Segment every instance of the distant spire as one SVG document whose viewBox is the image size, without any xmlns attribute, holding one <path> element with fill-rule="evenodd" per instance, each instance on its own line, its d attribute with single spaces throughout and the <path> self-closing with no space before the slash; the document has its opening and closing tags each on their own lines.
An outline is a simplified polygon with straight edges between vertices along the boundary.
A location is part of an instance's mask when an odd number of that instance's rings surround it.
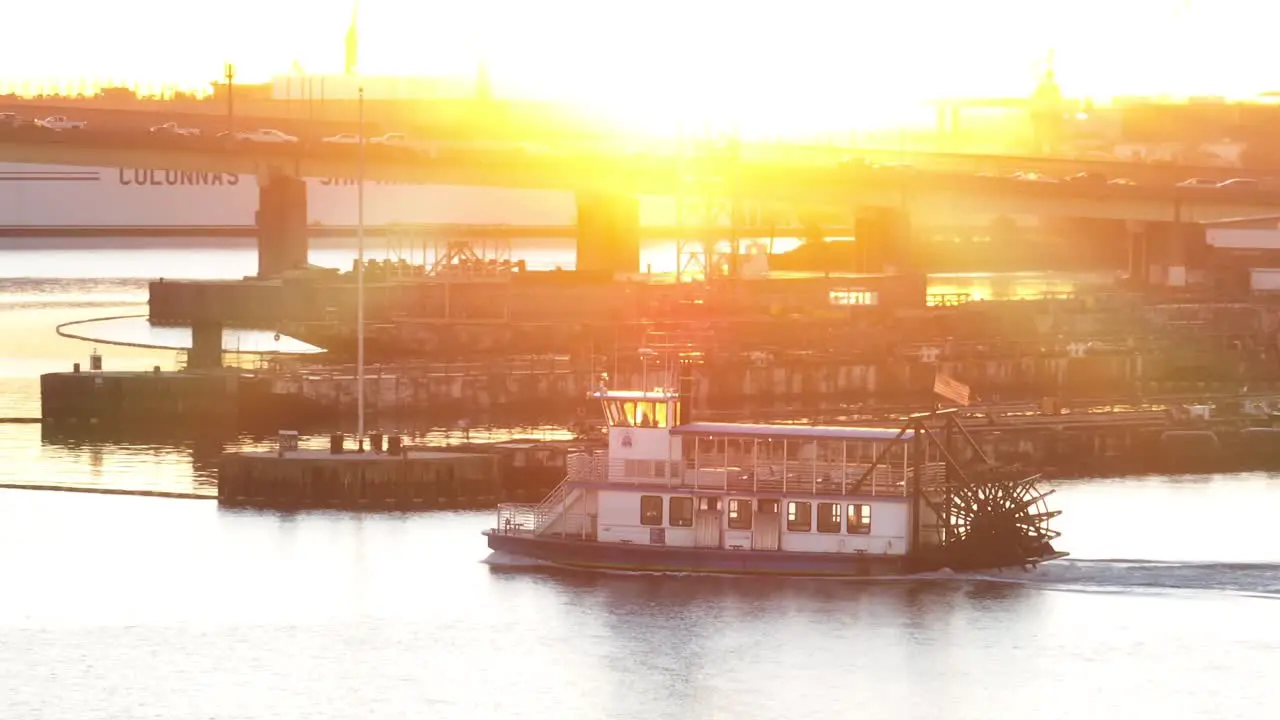
<svg viewBox="0 0 1280 720">
<path fill-rule="evenodd" d="M 359 0 L 354 1 L 351 20 L 345 39 L 345 73 L 349 75 L 355 74 L 358 66 L 358 30 Z"/>
<path fill-rule="evenodd" d="M 291 73 L 298 75 L 303 75 L 304 71 L 303 67 L 299 59 L 295 58 L 292 63 L 291 68 Z"/>
</svg>

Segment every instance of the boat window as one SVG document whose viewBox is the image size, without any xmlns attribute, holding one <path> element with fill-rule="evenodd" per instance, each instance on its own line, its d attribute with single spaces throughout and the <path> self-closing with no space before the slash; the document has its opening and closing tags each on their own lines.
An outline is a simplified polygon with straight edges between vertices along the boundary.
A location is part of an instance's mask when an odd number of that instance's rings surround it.
<svg viewBox="0 0 1280 720">
<path fill-rule="evenodd" d="M 757 501 L 757 513 L 762 514 L 777 514 L 779 511 L 779 507 L 780 501 L 776 499 L 761 499 Z"/>
<path fill-rule="evenodd" d="M 849 504 L 847 515 L 847 534 L 870 534 L 871 530 L 871 506 L 868 504 Z"/>
<path fill-rule="evenodd" d="M 785 457 L 788 462 L 805 463 L 813 463 L 816 459 L 816 442 L 811 440 L 789 440 L 785 442 Z"/>
<path fill-rule="evenodd" d="M 694 460 L 697 455 L 697 451 L 700 447 L 697 436 L 689 435 L 684 435 L 682 441 L 682 456 L 688 460 L 688 465 L 691 469 L 694 465 Z"/>
<path fill-rule="evenodd" d="M 692 527 L 693 523 L 693 498 L 689 497 L 670 497 L 669 518 L 669 524 L 673 527 Z"/>
<path fill-rule="evenodd" d="M 818 503 L 817 529 L 819 533 L 837 533 L 841 532 L 842 509 L 840 503 Z"/>
<path fill-rule="evenodd" d="M 643 495 L 640 499 L 640 514 L 641 524 L 647 526 L 659 526 L 663 525 L 663 497 L 654 495 Z"/>
<path fill-rule="evenodd" d="M 656 421 L 654 403 L 650 401 L 646 401 L 636 403 L 635 426 L 643 428 L 652 428 L 657 426 Z"/>
<path fill-rule="evenodd" d="M 763 464 L 768 464 L 781 463 L 783 459 L 783 451 L 785 444 L 783 440 L 764 439 L 756 442 L 754 446 L 755 457 L 757 462 Z"/>
<path fill-rule="evenodd" d="M 627 427 L 633 424 L 624 409 L 624 404 L 620 401 L 612 400 L 603 402 L 606 417 L 609 425 L 616 427 Z"/>
<path fill-rule="evenodd" d="M 809 532 L 812 528 L 812 505 L 808 502 L 792 501 L 788 503 L 787 526 L 787 530 L 795 532 Z"/>
<path fill-rule="evenodd" d="M 623 402 L 623 413 L 626 425 L 632 427 L 636 427 L 637 413 L 637 403 L 631 401 Z"/>
<path fill-rule="evenodd" d="M 752 514 L 751 501 L 744 499 L 730 499 L 728 507 L 728 528 L 738 530 L 750 530 L 752 527 Z"/>
<path fill-rule="evenodd" d="M 664 402 L 657 402 L 654 407 L 655 427 L 662 428 L 671 428 L 669 408 L 668 403 Z"/>
<path fill-rule="evenodd" d="M 698 500 L 698 509 L 701 511 L 707 511 L 714 512 L 720 510 L 720 498 L 716 497 L 700 497 Z"/>
</svg>

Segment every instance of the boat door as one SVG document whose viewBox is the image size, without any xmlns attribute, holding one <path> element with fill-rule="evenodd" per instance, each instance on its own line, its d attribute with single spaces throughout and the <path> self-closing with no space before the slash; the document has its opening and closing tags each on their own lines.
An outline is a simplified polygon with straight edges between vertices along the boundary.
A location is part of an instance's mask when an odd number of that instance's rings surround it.
<svg viewBox="0 0 1280 720">
<path fill-rule="evenodd" d="M 701 548 L 722 548 L 722 534 L 721 499 L 717 497 L 698 497 L 695 516 L 695 546 Z"/>
<path fill-rule="evenodd" d="M 781 526 L 780 499 L 757 499 L 756 515 L 754 519 L 754 527 L 752 535 L 752 550 L 778 550 L 780 546 Z"/>
</svg>

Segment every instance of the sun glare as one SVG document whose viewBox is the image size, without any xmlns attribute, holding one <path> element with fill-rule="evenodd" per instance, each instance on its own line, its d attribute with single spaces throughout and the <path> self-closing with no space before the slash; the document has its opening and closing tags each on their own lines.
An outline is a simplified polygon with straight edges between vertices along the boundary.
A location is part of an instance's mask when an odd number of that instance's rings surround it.
<svg viewBox="0 0 1280 720">
<path fill-rule="evenodd" d="M 602 113 L 625 128 L 669 135 L 716 129 L 763 137 L 873 129 L 931 122 L 926 101 L 943 97 L 1029 97 L 1051 51 L 1065 93 L 1099 99 L 1118 94 L 1195 93 L 1239 94 L 1266 91 L 1265 63 L 1245 62 L 1276 12 L 1254 2 L 1247 10 L 1261 21 L 1227 32 L 1244 0 L 1221 0 L 1211 5 L 1189 0 L 1080 0 L 1052 11 L 1021 0 L 974 0 L 964 3 L 911 0 L 889 3 L 790 0 L 786 3 L 744 3 L 731 0 L 633 0 L 605 3 L 594 0 L 477 0 L 467 3 L 405 3 L 394 0 L 361 0 L 358 21 L 360 72 L 373 75 L 473 76 L 482 61 L 487 66 L 498 97 L 560 101 Z M 21 3 L 8 11 L 10 26 L 28 28 L 0 45 L 0 61 L 8 68 L 0 92 L 81 94 L 105 85 L 124 84 L 155 94 L 206 89 L 227 62 L 235 62 L 240 82 L 260 82 L 300 67 L 307 73 L 340 73 L 354 0 L 224 0 L 218 11 L 183 24 L 162 0 L 119 0 L 78 8 L 75 24 L 62 22 L 55 4 Z"/>
</svg>

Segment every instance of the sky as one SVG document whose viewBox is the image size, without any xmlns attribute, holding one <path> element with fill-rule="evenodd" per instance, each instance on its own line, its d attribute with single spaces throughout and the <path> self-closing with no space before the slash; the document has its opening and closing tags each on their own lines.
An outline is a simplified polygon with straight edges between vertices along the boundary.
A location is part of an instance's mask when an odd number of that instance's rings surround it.
<svg viewBox="0 0 1280 720">
<path fill-rule="evenodd" d="M 361 71 L 368 74 L 469 74 L 485 58 L 498 94 L 573 100 L 645 113 L 684 112 L 771 112 L 779 115 L 873 113 L 926 98 L 1029 95 L 1052 49 L 1059 80 L 1068 96 L 1103 98 L 1121 94 L 1221 94 L 1240 96 L 1280 87 L 1271 40 L 1280 5 L 1252 0 L 975 0 L 959 4 L 940 0 L 614 0 L 362 0 L 359 25 Z M 343 62 L 343 41 L 352 13 L 352 0 L 220 0 L 216 3 L 176 3 L 171 0 L 113 0 L 93 3 L 18 3 L 5 8 L 6 38 L 0 45 L 0 83 L 136 82 L 156 86 L 206 87 L 231 60 L 243 82 L 263 81 L 298 62 L 308 73 L 339 72 Z"/>
</svg>

